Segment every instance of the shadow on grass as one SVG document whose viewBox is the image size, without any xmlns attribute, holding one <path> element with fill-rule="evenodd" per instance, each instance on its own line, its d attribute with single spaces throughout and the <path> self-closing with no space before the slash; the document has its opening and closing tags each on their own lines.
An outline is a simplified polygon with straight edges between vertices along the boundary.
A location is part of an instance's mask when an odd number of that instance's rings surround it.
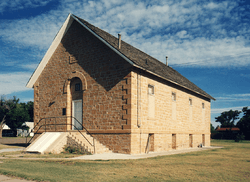
<svg viewBox="0 0 250 182">
<path fill-rule="evenodd" d="M 26 144 L 27 143 L 12 143 L 8 144 L 9 143 L 3 145 L 13 146 L 22 147 L 26 147 Z M 30 144 L 27 145 L 28 147 L 29 145 Z"/>
</svg>

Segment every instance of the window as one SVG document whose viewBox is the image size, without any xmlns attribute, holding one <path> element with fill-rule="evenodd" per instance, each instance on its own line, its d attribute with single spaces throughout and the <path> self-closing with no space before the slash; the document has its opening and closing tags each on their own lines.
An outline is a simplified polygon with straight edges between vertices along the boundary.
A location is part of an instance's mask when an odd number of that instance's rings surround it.
<svg viewBox="0 0 250 182">
<path fill-rule="evenodd" d="M 75 91 L 80 91 L 81 89 L 81 84 L 80 83 L 76 83 L 75 86 Z"/>
<path fill-rule="evenodd" d="M 77 55 L 70 55 L 69 58 L 69 62 L 70 64 L 77 63 L 78 62 Z"/>
<path fill-rule="evenodd" d="M 177 148 L 176 145 L 176 134 L 172 134 L 172 149 L 176 149 Z"/>
<path fill-rule="evenodd" d="M 176 93 L 174 92 L 172 92 L 172 119 L 175 120 L 176 120 Z"/>
<path fill-rule="evenodd" d="M 62 111 L 62 115 L 66 115 L 66 108 L 63 108 Z"/>
<path fill-rule="evenodd" d="M 192 102 L 192 98 L 189 98 L 189 122 L 192 122 L 193 118 L 193 111 Z"/>
<path fill-rule="evenodd" d="M 148 94 L 153 95 L 154 95 L 154 86 L 150 85 L 148 85 Z"/>
<path fill-rule="evenodd" d="M 193 99 L 189 98 L 189 105 L 192 106 L 192 100 Z"/>
<path fill-rule="evenodd" d="M 176 93 L 172 92 L 172 100 L 175 101 L 176 101 Z"/>
<path fill-rule="evenodd" d="M 155 101 L 154 90 L 154 86 L 150 85 L 148 85 L 148 118 L 153 119 L 155 118 Z"/>
<path fill-rule="evenodd" d="M 206 104 L 202 103 L 202 109 L 205 109 L 205 105 Z"/>
</svg>

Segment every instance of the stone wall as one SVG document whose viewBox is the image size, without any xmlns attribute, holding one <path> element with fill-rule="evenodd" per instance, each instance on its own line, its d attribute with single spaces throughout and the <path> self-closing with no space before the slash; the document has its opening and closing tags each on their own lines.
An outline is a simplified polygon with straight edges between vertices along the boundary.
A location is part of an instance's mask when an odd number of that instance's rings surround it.
<svg viewBox="0 0 250 182">
<path fill-rule="evenodd" d="M 105 146 L 109 148 L 112 152 L 119 153 L 121 153 L 130 154 L 131 148 L 131 134 L 122 134 L 114 133 L 112 134 L 93 134 L 93 137 L 99 141 L 101 143 L 105 144 Z"/>
<path fill-rule="evenodd" d="M 132 117 L 131 122 L 132 134 L 131 153 L 142 153 L 146 150 L 149 133 L 154 135 L 154 151 L 163 151 L 172 150 L 172 134 L 176 134 L 176 149 L 189 148 L 189 135 L 192 134 L 192 146 L 195 147 L 202 143 L 202 136 L 204 133 L 205 139 L 205 146 L 210 146 L 210 100 L 209 100 L 189 91 L 174 85 L 169 82 L 153 77 L 146 73 L 136 70 L 131 73 L 132 83 L 132 95 L 131 102 L 132 110 L 131 108 Z M 154 87 L 154 94 L 148 94 L 148 86 Z M 176 98 L 173 101 L 173 92 Z M 204 103 L 204 108 L 202 108 L 202 103 Z"/>
<path fill-rule="evenodd" d="M 122 146 L 124 142 L 129 146 L 130 138 L 120 138 L 120 133 L 130 133 L 130 90 L 131 86 L 130 81 L 131 77 L 130 75 L 131 65 L 124 60 L 93 35 L 76 22 L 73 22 L 71 26 L 39 77 L 34 86 L 34 92 L 35 124 L 42 118 L 53 117 L 63 117 L 63 110 L 68 110 L 66 115 L 71 116 L 71 105 L 72 99 L 82 99 L 83 103 L 83 126 L 92 133 L 111 133 L 119 137 L 117 145 Z M 74 83 L 78 83 L 80 78 L 82 82 L 82 90 L 76 94 L 74 91 Z M 128 153 L 130 147 L 126 147 L 119 149 L 115 148 L 114 151 Z M 104 145 L 112 143 L 114 140 L 109 137 L 105 140 L 102 140 Z M 66 130 L 66 126 L 57 127 L 57 131 L 62 131 Z M 70 89 L 65 88 L 70 84 Z M 51 126 L 50 131 L 55 130 Z M 65 118 L 62 123 L 66 123 Z M 70 124 L 71 120 L 66 121 Z M 42 133 L 44 130 L 40 130 Z"/>
</svg>

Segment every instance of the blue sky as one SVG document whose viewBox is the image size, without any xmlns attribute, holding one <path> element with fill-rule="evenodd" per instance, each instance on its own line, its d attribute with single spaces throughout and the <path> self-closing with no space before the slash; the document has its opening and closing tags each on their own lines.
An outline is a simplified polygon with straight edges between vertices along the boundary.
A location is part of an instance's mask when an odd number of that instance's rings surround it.
<svg viewBox="0 0 250 182">
<path fill-rule="evenodd" d="M 168 61 L 169 65 L 217 99 L 211 103 L 211 121 L 214 126 L 219 125 L 215 122 L 215 117 L 219 116 L 221 112 L 229 110 L 240 110 L 245 106 L 249 106 L 250 100 L 250 13 L 250 1 L 234 0 L 217 1 L 213 0 L 170 0 L 166 1 L 148 0 L 141 1 L 103 0 L 95 1 L 77 0 L 0 0 L 0 94 L 9 97 L 16 95 L 23 103 L 33 99 L 33 90 L 25 87 L 31 75 L 43 57 L 69 13 L 75 14 L 115 36 L 121 32 L 123 40 L 165 63 L 165 55 L 169 57 Z"/>
</svg>

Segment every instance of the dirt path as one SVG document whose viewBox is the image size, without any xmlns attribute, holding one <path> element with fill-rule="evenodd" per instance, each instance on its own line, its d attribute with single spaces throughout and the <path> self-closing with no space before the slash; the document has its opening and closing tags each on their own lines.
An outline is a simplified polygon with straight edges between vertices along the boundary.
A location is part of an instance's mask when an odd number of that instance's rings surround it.
<svg viewBox="0 0 250 182">
<path fill-rule="evenodd" d="M 26 138 L 9 137 L 8 138 L 2 137 L 4 138 L 0 138 L 0 144 L 3 144 L 12 146 L 16 146 L 25 147 L 26 145 Z"/>
</svg>

